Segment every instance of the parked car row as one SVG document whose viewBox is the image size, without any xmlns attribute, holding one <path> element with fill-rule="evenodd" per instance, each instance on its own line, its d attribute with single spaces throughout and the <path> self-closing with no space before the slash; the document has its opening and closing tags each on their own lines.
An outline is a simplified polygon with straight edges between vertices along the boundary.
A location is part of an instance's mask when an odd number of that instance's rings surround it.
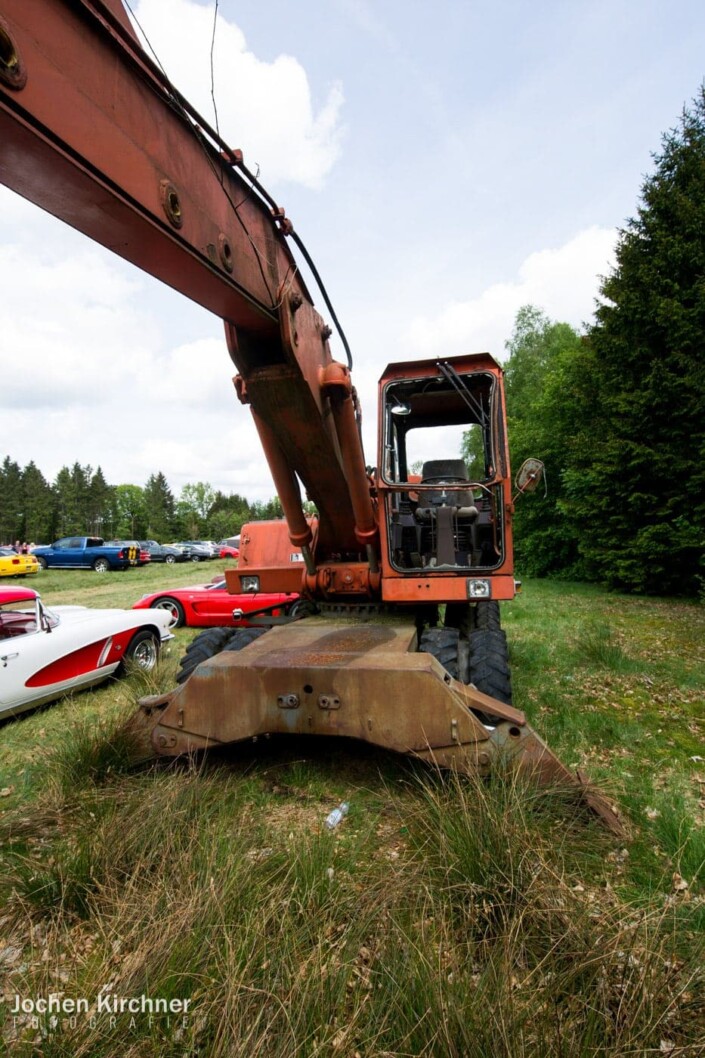
<svg viewBox="0 0 705 1058">
<path fill-rule="evenodd" d="M 153 540 L 142 540 L 139 545 L 149 554 L 150 562 L 162 562 L 166 564 L 173 564 L 177 562 L 186 561 L 187 557 L 183 550 L 175 546 L 169 545 L 163 545 Z"/>
<path fill-rule="evenodd" d="M 184 550 L 192 561 L 201 561 L 216 558 L 239 558 L 239 537 L 238 546 L 234 546 L 228 541 L 217 542 L 198 540 L 184 541 L 174 544 L 173 546 Z"/>
<path fill-rule="evenodd" d="M 216 556 L 213 552 L 211 547 L 202 541 L 180 541 L 171 545 L 181 551 L 185 559 L 193 562 L 208 561 Z"/>
<path fill-rule="evenodd" d="M 105 542 L 102 538 L 85 536 L 63 537 L 50 545 L 34 546 L 30 555 L 19 554 L 11 547 L 0 547 L 0 576 L 23 576 L 48 568 L 89 568 L 99 573 L 157 562 L 172 563 L 186 561 L 198 562 L 218 558 L 239 558 L 239 548 L 232 546 L 231 541 L 214 542 L 210 541 L 184 541 L 165 546 L 153 540 L 112 540 Z"/>
</svg>

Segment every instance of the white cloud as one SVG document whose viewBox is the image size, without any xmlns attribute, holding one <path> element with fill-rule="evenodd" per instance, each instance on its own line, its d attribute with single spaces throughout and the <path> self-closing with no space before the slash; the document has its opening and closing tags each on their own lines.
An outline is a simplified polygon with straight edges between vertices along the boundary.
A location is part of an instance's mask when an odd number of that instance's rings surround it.
<svg viewBox="0 0 705 1058">
<path fill-rule="evenodd" d="M 253 499 L 268 499 L 275 492 L 248 409 L 239 405 L 231 381 L 234 371 L 218 321 L 0 186 L 0 213 L 3 235 L 0 247 L 0 292 L 2 320 L 0 411 L 4 427 L 2 452 L 24 466 L 32 459 L 48 478 L 75 461 L 102 467 L 109 482 L 143 484 L 149 474 L 161 469 L 176 492 L 188 481 L 204 480 L 225 491 L 238 491 Z M 306 70 L 287 54 L 265 63 L 248 50 L 243 33 L 219 14 L 214 51 L 215 89 L 221 134 L 233 147 L 244 147 L 249 168 L 260 167 L 267 185 L 286 179 L 314 189 L 321 186 L 341 152 L 342 88 L 334 83 L 316 104 Z M 214 7 L 185 0 L 140 0 L 134 10 L 161 62 L 179 90 L 214 124 L 209 76 Z"/>
<path fill-rule="evenodd" d="M 563 246 L 534 252 L 522 263 L 516 280 L 494 284 L 473 299 L 451 302 L 431 316 L 419 316 L 412 320 L 405 337 L 409 347 L 417 356 L 448 355 L 477 351 L 488 351 L 499 357 L 503 354 L 505 342 L 511 334 L 516 313 L 521 306 L 530 303 L 544 310 L 550 318 L 579 328 L 591 318 L 598 293 L 599 277 L 608 273 L 614 261 L 614 250 L 617 234 L 614 229 L 592 227 L 579 233 Z"/>
<path fill-rule="evenodd" d="M 2 299 L 3 341 L 0 350 L 0 412 L 3 424 L 2 458 L 6 454 L 23 466 L 32 460 L 51 481 L 62 466 L 78 462 L 102 467 L 108 482 L 143 484 L 151 473 L 161 470 L 176 493 L 187 481 L 204 480 L 223 490 L 243 493 L 253 499 L 268 499 L 275 493 L 248 409 L 239 404 L 231 381 L 234 371 L 218 321 L 164 289 L 160 285 L 0 187 L 0 210 L 6 242 L 0 246 L 0 290 Z M 188 319 L 191 329 L 216 333 L 175 344 L 171 335 Z M 168 310 L 176 304 L 180 316 L 176 321 Z M 167 311 L 154 301 L 165 297 Z"/>
<path fill-rule="evenodd" d="M 124 270 L 115 266 L 104 253 L 85 244 L 75 252 L 68 251 L 59 261 L 37 261 L 30 241 L 0 247 L 0 280 L 9 310 L 3 316 L 3 344 L 6 354 L 18 349 L 25 371 L 7 371 L 0 394 L 0 405 L 14 408 L 81 405 L 88 400 L 102 404 L 107 398 L 116 373 L 138 378 L 141 363 L 155 336 L 155 324 L 138 308 L 139 274 L 132 281 Z"/>
<path fill-rule="evenodd" d="M 340 122 L 343 94 L 340 82 L 332 84 L 321 107 L 314 106 L 307 73 L 295 58 L 282 54 L 270 63 L 261 60 L 248 50 L 243 32 L 219 13 L 213 50 L 214 90 L 220 134 L 232 147 L 244 149 L 246 166 L 252 171 L 259 169 L 267 186 L 289 180 L 317 190 L 340 155 L 343 130 Z M 135 7 L 136 18 L 171 81 L 212 126 L 216 124 L 209 76 L 213 35 L 213 8 L 188 0 L 141 0 Z"/>
</svg>

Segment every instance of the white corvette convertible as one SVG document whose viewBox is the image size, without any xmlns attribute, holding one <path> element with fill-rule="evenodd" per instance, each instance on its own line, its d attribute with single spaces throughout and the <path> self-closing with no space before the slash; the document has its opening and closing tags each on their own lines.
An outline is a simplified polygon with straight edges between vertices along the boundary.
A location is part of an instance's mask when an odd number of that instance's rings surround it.
<svg viewBox="0 0 705 1058">
<path fill-rule="evenodd" d="M 142 611 L 114 609 L 101 610 L 78 606 L 45 607 L 36 591 L 28 588 L 0 587 L 0 720 L 69 693 L 95 684 L 123 670 L 128 661 L 148 671 L 156 664 L 161 644 L 173 637 L 170 630 L 174 618 L 169 612 L 157 610 Z"/>
</svg>

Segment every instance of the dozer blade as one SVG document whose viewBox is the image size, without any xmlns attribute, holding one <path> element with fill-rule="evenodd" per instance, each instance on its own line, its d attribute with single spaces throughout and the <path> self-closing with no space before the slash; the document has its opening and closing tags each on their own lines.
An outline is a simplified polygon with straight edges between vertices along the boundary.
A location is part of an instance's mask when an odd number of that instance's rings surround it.
<svg viewBox="0 0 705 1058">
<path fill-rule="evenodd" d="M 545 784 L 570 785 L 613 832 L 622 833 L 619 819 L 607 800 L 564 766 L 527 723 L 523 713 L 453 679 L 432 655 L 416 651 L 416 631 L 411 625 L 398 623 L 336 624 L 307 620 L 270 630 L 242 650 L 225 651 L 201 663 L 185 683 L 165 695 L 141 699 L 141 709 L 152 720 L 151 742 L 158 755 L 175 756 L 273 734 L 334 735 L 356 738 L 457 771 L 485 775 L 507 762 Z"/>
</svg>

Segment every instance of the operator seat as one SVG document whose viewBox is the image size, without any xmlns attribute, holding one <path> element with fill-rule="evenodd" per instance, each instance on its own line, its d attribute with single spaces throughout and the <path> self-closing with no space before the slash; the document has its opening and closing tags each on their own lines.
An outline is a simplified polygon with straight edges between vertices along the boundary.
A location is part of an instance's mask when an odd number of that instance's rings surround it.
<svg viewBox="0 0 705 1058">
<path fill-rule="evenodd" d="M 436 489 L 419 492 L 419 505 L 414 515 L 419 529 L 419 550 L 424 566 L 453 568 L 459 566 L 465 567 L 476 564 L 478 549 L 476 522 L 478 517 L 466 465 L 462 459 L 428 460 L 422 467 L 421 485 L 437 485 Z"/>
<path fill-rule="evenodd" d="M 462 459 L 444 459 L 426 461 L 422 467 L 421 484 L 438 484 L 444 486 L 437 491 L 425 492 L 420 495 L 420 500 L 423 506 L 438 506 L 444 504 L 450 506 L 465 507 L 473 504 L 472 490 L 447 487 L 470 482 L 466 465 Z"/>
</svg>

